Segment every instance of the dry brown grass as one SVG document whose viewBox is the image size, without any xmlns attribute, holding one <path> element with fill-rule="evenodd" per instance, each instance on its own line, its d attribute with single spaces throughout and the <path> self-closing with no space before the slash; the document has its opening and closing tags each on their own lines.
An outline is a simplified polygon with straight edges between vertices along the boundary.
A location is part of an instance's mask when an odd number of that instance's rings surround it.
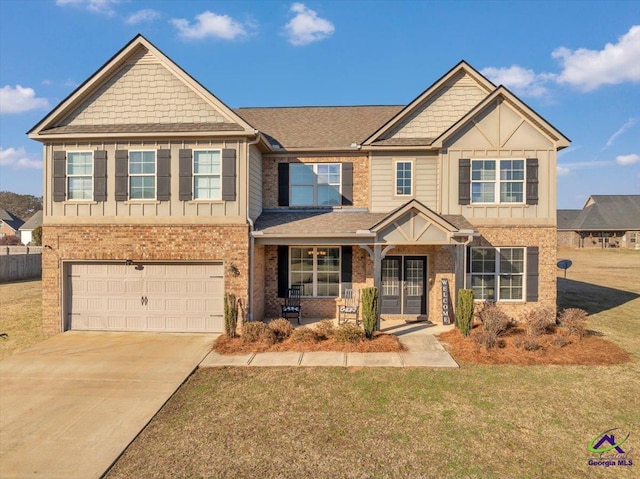
<svg viewBox="0 0 640 479">
<path fill-rule="evenodd" d="M 42 293 L 41 280 L 24 281 L 0 284 L 0 333 L 5 333 L 7 337 L 0 338 L 0 359 L 6 358 L 14 353 L 24 349 L 43 340 L 47 337 L 42 331 L 41 321 L 42 313 L 41 299 Z"/>
<path fill-rule="evenodd" d="M 407 350 L 394 335 L 378 333 L 372 340 L 363 340 L 356 343 L 341 343 L 332 338 L 316 341 L 295 342 L 290 339 L 275 344 L 271 344 L 263 342 L 243 343 L 242 338 L 230 338 L 225 335 L 220 336 L 216 341 L 214 345 L 214 351 L 226 355 L 253 353 L 294 351 L 299 352 L 326 351 L 353 352 L 399 352 Z"/>
</svg>

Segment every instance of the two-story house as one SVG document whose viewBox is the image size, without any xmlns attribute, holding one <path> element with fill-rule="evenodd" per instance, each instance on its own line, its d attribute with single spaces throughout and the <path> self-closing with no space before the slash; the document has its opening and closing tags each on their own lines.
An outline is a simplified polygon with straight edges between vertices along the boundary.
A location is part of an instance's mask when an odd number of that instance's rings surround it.
<svg viewBox="0 0 640 479">
<path fill-rule="evenodd" d="M 185 331 L 222 331 L 223 293 L 234 293 L 241 301 L 243 317 L 254 320 L 278 316 L 287 289 L 298 284 L 302 288 L 304 317 L 335 317 L 337 304 L 344 288 L 380 287 L 382 317 L 423 318 L 442 323 L 442 280 L 447 280 L 454 305 L 459 288 L 473 288 L 477 299 L 498 301 L 515 316 L 539 304 L 556 308 L 556 152 L 570 141 L 503 86 L 497 87 L 466 63 L 461 61 L 408 105 L 230 109 L 143 37 L 138 35 L 30 131 L 28 136 L 44 144 L 43 319 L 45 329 L 54 332 L 70 329 Z"/>
</svg>

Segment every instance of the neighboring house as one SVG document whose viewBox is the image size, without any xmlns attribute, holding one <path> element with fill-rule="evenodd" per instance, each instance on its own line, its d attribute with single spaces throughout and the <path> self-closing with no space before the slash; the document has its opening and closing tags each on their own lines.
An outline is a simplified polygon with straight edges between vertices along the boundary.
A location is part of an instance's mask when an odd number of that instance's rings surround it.
<svg viewBox="0 0 640 479">
<path fill-rule="evenodd" d="M 621 248 L 640 249 L 640 195 L 591 195 L 581 210 L 558 210 L 558 246 L 562 247 L 583 248 Z"/>
<path fill-rule="evenodd" d="M 7 236 L 19 236 L 19 231 L 20 227 L 24 224 L 24 221 L 13 214 L 9 212 L 2 208 L 0 208 L 0 238 Z"/>
<path fill-rule="evenodd" d="M 19 230 L 21 242 L 25 245 L 27 245 L 32 242 L 33 238 L 33 230 L 43 225 L 42 224 L 42 218 L 43 214 L 42 210 L 39 210 L 21 226 Z"/>
<path fill-rule="evenodd" d="M 236 294 L 244 319 L 277 317 L 288 287 L 301 285 L 303 317 L 335 317 L 337 304 L 344 288 L 380 287 L 382 317 L 423 318 L 442 323 L 442 280 L 447 280 L 453 302 L 458 288 L 473 288 L 479 300 L 496 300 L 515 316 L 538 305 L 556 308 L 556 151 L 569 146 L 569 140 L 503 86 L 497 87 L 465 62 L 460 62 L 408 105 L 230 109 L 143 37 L 138 35 L 31 130 L 28 136 L 44 143 L 43 319 L 46 330 L 87 329 L 187 331 L 223 331 L 223 293 Z"/>
</svg>

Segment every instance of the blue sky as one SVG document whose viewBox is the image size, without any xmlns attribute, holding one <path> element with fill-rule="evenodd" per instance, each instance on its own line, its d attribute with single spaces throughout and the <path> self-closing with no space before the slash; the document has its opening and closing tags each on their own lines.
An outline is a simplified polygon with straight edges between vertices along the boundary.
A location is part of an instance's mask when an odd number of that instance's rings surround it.
<svg viewBox="0 0 640 479">
<path fill-rule="evenodd" d="M 463 58 L 497 84 L 504 84 L 573 141 L 571 147 L 560 152 L 558 164 L 558 208 L 580 208 L 589 194 L 640 194 L 640 1 L 497 1 L 310 1 L 302 2 L 270 1 L 0 0 L 0 190 L 42 195 L 42 149 L 39 143 L 29 140 L 24 133 L 139 32 L 231 107 L 252 106 L 406 104 Z"/>
</svg>

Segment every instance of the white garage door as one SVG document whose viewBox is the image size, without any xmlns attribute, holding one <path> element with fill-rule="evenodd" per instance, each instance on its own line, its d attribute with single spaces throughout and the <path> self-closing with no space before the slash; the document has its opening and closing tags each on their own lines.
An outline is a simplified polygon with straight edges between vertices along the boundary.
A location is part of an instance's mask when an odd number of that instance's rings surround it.
<svg viewBox="0 0 640 479">
<path fill-rule="evenodd" d="M 155 264 L 130 265 L 118 264 L 69 264 L 66 294 L 67 298 L 67 329 L 84 330 L 141 331 L 196 332 L 222 332 L 224 328 L 223 317 L 224 278 L 222 264 Z"/>
</svg>

